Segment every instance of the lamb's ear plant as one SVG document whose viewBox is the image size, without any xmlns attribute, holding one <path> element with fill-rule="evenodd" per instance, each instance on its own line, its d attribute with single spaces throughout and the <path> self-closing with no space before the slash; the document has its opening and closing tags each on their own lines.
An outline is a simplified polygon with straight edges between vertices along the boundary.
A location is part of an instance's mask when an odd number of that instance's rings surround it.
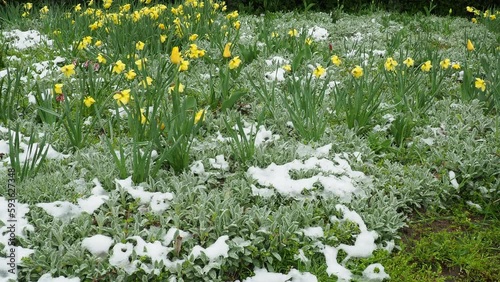
<svg viewBox="0 0 500 282">
<path fill-rule="evenodd" d="M 43 164 L 47 154 L 49 147 L 47 143 L 47 136 L 45 135 L 41 138 L 40 142 L 36 144 L 37 136 L 33 127 L 31 130 L 27 146 L 22 146 L 22 136 L 20 126 L 17 122 L 15 128 L 15 129 L 11 131 L 10 126 L 8 131 L 9 137 L 9 154 L 12 168 L 14 168 L 16 172 L 16 178 L 21 182 L 28 178 L 35 176 L 40 168 Z M 24 158 L 20 157 L 24 155 Z"/>
</svg>

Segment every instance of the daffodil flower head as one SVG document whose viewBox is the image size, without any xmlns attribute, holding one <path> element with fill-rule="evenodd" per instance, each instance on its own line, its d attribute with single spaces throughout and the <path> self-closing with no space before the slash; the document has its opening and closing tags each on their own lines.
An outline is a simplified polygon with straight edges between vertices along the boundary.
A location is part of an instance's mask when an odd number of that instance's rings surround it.
<svg viewBox="0 0 500 282">
<path fill-rule="evenodd" d="M 88 107 L 90 107 L 96 102 L 94 98 L 90 96 L 86 96 L 84 99 L 84 101 L 83 101 L 85 106 Z"/>
<path fill-rule="evenodd" d="M 480 78 L 475 78 L 475 86 L 476 88 L 481 90 L 483 93 L 486 89 L 486 84 L 484 80 Z"/>
<path fill-rule="evenodd" d="M 421 70 L 425 72 L 429 72 L 431 70 L 432 66 L 432 64 L 430 60 L 426 61 L 423 65 L 422 63 Z"/>
<path fill-rule="evenodd" d="M 229 69 L 233 70 L 234 69 L 238 68 L 241 63 L 241 58 L 240 60 L 239 56 L 238 56 L 234 57 L 234 58 L 230 60 L 229 65 Z"/>
<path fill-rule="evenodd" d="M 336 55 L 334 55 L 331 57 L 331 61 L 334 65 L 339 66 L 343 63 L 342 62 L 340 58 Z"/>
<path fill-rule="evenodd" d="M 60 69 L 66 77 L 70 77 L 71 75 L 75 74 L 75 65 L 71 64 L 69 64 L 64 66 Z"/>
<path fill-rule="evenodd" d="M 354 78 L 359 78 L 363 76 L 363 68 L 361 66 L 357 65 L 356 65 L 354 69 L 351 71 L 351 75 L 352 74 Z"/>
<path fill-rule="evenodd" d="M 448 69 L 450 67 L 451 63 L 450 59 L 447 58 L 441 61 L 440 62 L 440 67 L 443 69 Z"/>
<path fill-rule="evenodd" d="M 325 74 L 326 72 L 325 67 L 324 69 L 321 65 L 317 65 L 315 69 L 313 71 L 313 75 L 317 78 L 319 78 Z"/>
<path fill-rule="evenodd" d="M 230 50 L 232 43 L 228 42 L 230 43 L 226 43 L 226 44 L 223 51 L 223 57 L 226 58 L 230 58 L 231 56 L 231 52 Z"/>
<path fill-rule="evenodd" d="M 125 74 L 126 79 L 131 80 L 133 80 L 136 76 L 137 75 L 133 69 L 131 69 L 126 73 Z"/>
<path fill-rule="evenodd" d="M 189 67 L 189 61 L 181 59 L 181 62 L 179 66 L 179 70 L 180 72 L 187 71 Z"/>
<path fill-rule="evenodd" d="M 61 94 L 63 93 L 62 89 L 64 84 L 63 84 L 57 83 L 59 84 L 55 84 L 54 87 L 54 92 L 57 94 Z"/>
<path fill-rule="evenodd" d="M 195 116 L 194 121 L 195 124 L 199 122 L 200 120 L 203 121 L 205 120 L 205 111 L 206 110 L 202 109 L 198 111 Z"/>
<path fill-rule="evenodd" d="M 112 70 L 113 73 L 119 74 L 125 70 L 126 65 L 120 60 L 118 60 L 118 61 L 114 63 Z"/>
<path fill-rule="evenodd" d="M 405 64 L 408 68 L 414 66 L 414 60 L 410 57 L 406 58 L 403 62 L 403 64 Z"/>
<path fill-rule="evenodd" d="M 471 40 L 469 38 L 467 41 L 467 45 L 466 47 L 469 52 L 474 51 L 475 49 L 475 48 Z"/>
<path fill-rule="evenodd" d="M 136 44 L 136 50 L 140 51 L 144 49 L 145 43 L 141 42 L 143 41 L 138 41 Z"/>
<path fill-rule="evenodd" d="M 179 65 L 180 64 L 182 59 L 179 51 L 179 47 L 175 46 L 176 47 L 173 47 L 170 58 L 171 63 L 177 65 Z"/>
<path fill-rule="evenodd" d="M 387 58 L 385 63 L 384 66 L 384 67 L 386 71 L 394 71 L 397 69 L 395 69 L 398 64 L 397 60 L 396 62 L 392 57 L 388 57 L 390 58 Z"/>
<path fill-rule="evenodd" d="M 130 95 L 130 89 L 126 89 L 121 91 L 120 91 L 113 95 L 113 99 L 115 99 L 116 100 L 118 105 L 120 106 L 128 104 L 131 99 L 132 99 Z"/>
</svg>

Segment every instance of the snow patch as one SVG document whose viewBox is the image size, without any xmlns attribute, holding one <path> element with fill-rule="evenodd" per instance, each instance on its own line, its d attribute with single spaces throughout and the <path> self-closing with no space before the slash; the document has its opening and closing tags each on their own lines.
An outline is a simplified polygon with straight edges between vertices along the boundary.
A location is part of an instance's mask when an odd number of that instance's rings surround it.
<svg viewBox="0 0 500 282">
<path fill-rule="evenodd" d="M 114 242 L 112 238 L 104 235 L 97 234 L 97 235 L 83 239 L 82 243 L 82 247 L 87 250 L 95 256 L 104 256 L 107 254 L 110 247 L 113 243 Z"/>
<path fill-rule="evenodd" d="M 52 47 L 53 41 L 48 39 L 46 36 L 41 34 L 37 30 L 32 30 L 22 31 L 18 29 L 14 29 L 14 30 L 2 32 L 3 36 L 8 40 L 10 40 L 9 44 L 15 49 L 22 50 L 34 47 L 43 43 L 47 44 L 47 45 Z"/>
</svg>

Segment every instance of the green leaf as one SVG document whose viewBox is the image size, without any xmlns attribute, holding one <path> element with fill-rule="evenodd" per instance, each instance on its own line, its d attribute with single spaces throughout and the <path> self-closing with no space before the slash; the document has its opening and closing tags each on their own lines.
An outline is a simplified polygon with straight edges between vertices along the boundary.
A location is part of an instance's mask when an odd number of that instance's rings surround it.
<svg viewBox="0 0 500 282">
<path fill-rule="evenodd" d="M 238 89 L 240 90 L 236 90 L 229 98 L 230 99 L 225 100 L 222 104 L 221 110 L 224 110 L 232 107 L 237 101 L 239 99 L 248 92 L 244 89 Z"/>
</svg>

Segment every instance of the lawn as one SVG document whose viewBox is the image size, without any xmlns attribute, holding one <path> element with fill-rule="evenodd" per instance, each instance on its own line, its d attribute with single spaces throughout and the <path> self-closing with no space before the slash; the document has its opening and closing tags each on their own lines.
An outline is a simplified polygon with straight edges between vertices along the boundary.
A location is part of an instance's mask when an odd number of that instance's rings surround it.
<svg viewBox="0 0 500 282">
<path fill-rule="evenodd" d="M 161 281 L 477 281 L 499 281 L 500 135 L 500 12 L 466 7 L 471 17 L 435 16 L 426 10 L 416 14 L 399 14 L 374 9 L 346 15 L 341 7 L 330 13 L 303 11 L 249 15 L 227 10 L 224 2 L 191 0 L 167 5 L 148 0 L 129 2 L 105 0 L 70 6 L 44 6 L 8 4 L 0 10 L 0 196 L 0 281 Z"/>
</svg>

